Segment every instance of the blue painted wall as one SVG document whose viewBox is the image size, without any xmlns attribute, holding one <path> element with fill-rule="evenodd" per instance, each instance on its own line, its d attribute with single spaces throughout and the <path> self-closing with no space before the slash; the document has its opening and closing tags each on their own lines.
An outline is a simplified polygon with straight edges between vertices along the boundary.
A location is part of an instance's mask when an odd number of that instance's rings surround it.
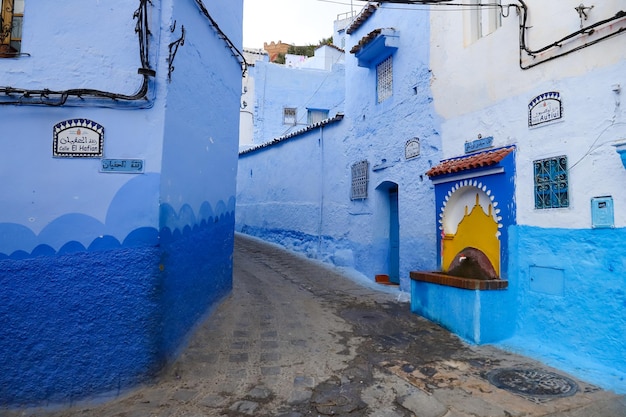
<svg viewBox="0 0 626 417">
<path fill-rule="evenodd" d="M 105 392 L 115 393 L 141 381 L 149 374 L 157 370 L 158 346 L 155 339 L 160 323 L 159 299 L 161 295 L 157 285 L 159 250 L 154 247 L 128 248 L 37 257 L 21 260 L 0 260 L 1 275 L 0 312 L 3 321 L 0 330 L 0 367 L 2 371 L 0 389 L 1 405 L 29 405 L 53 403 L 66 403 Z"/>
<path fill-rule="evenodd" d="M 315 129 L 283 142 L 240 156 L 238 180 L 236 226 L 238 230 L 281 244 L 288 248 L 336 265 L 355 269 L 373 280 L 376 274 L 386 274 L 389 269 L 389 204 L 386 186 L 391 183 L 398 184 L 399 195 L 400 245 L 400 283 L 405 292 L 409 290 L 409 270 L 436 268 L 436 237 L 433 233 L 434 194 L 432 185 L 424 173 L 439 160 L 441 145 L 430 93 L 429 50 L 429 14 L 424 11 L 408 14 L 384 5 L 349 37 L 345 50 L 345 118 L 322 129 Z M 394 55 L 393 96 L 384 103 L 376 104 L 376 69 L 358 67 L 355 56 L 347 52 L 374 29 L 392 26 L 400 32 L 400 45 Z M 351 177 L 351 164 L 367 159 L 370 163 L 368 199 L 350 201 Z M 421 155 L 413 159 L 405 159 L 406 141 L 418 137 L 421 142 Z M 267 97 L 273 90 L 268 82 L 265 95 L 278 110 L 290 102 L 279 94 L 272 98 Z M 293 91 L 301 100 L 309 98 L 306 92 Z M 324 97 L 321 89 L 314 97 Z"/>
<path fill-rule="evenodd" d="M 250 77 L 254 77 L 254 88 L 255 96 L 253 105 L 254 117 L 254 144 L 261 144 L 276 138 L 296 131 L 306 126 L 307 122 L 307 109 L 321 109 L 328 110 L 331 117 L 339 112 L 343 112 L 345 103 L 345 72 L 343 63 L 338 63 L 329 71 L 319 69 L 293 68 L 269 62 L 258 61 L 250 70 Z M 284 107 L 296 108 L 297 125 L 284 125 L 283 112 Z"/>
<path fill-rule="evenodd" d="M 552 365 L 581 376 L 603 387 L 626 393 L 626 277 L 626 262 L 622 256 L 626 241 L 626 229 L 562 229 L 525 226 L 514 226 L 509 229 L 511 257 L 509 269 L 518 271 L 516 279 L 510 282 L 510 291 L 514 292 L 518 311 L 515 336 L 501 342 L 502 346 L 539 358 Z"/>
<path fill-rule="evenodd" d="M 163 256 L 162 260 L 164 297 L 163 351 L 165 356 L 174 356 L 181 342 L 210 306 L 227 294 L 232 289 L 232 253 L 234 241 L 234 219 L 239 121 L 239 108 L 241 93 L 241 68 L 237 59 L 216 59 L 215 51 L 221 51 L 218 56 L 228 58 L 230 52 L 193 1 L 174 2 L 173 21 L 178 22 L 173 34 L 180 35 L 185 27 L 185 44 L 179 47 L 168 87 L 164 124 L 163 150 L 160 193 L 161 199 L 160 228 L 162 235 L 172 233 L 168 238 L 162 240 Z M 213 18 L 237 45 L 241 45 L 242 1 L 230 3 L 224 1 L 205 5 Z"/>
<path fill-rule="evenodd" d="M 515 328 L 515 306 L 512 292 L 505 290 L 495 290 L 483 291 L 463 289 L 417 281 L 411 281 L 411 311 L 439 324 L 468 341 L 480 344 L 498 342 L 511 336 Z"/>
<path fill-rule="evenodd" d="M 288 248 L 318 259 L 329 259 L 334 253 L 333 247 L 337 245 L 342 246 L 345 242 L 332 244 L 328 247 L 321 245 L 323 241 L 335 241 L 330 232 L 336 224 L 345 220 L 343 212 L 329 222 L 324 213 L 324 208 L 332 206 L 337 192 L 345 194 L 346 180 L 338 178 L 333 183 L 325 177 L 336 170 L 336 164 L 343 166 L 337 159 L 329 159 L 330 163 L 325 162 L 327 155 L 334 155 L 333 149 L 340 145 L 336 138 L 341 136 L 344 131 L 340 120 L 324 127 L 315 129 L 258 151 L 240 156 L 237 190 L 237 229 L 246 233 L 255 235 L 274 242 L 279 242 Z"/>
<path fill-rule="evenodd" d="M 130 104 L 86 97 L 58 107 L 0 104 L 3 134 L 0 140 L 0 175 L 5 179 L 0 186 L 0 322 L 0 407 L 61 405 L 113 396 L 153 376 L 164 364 L 176 356 L 197 324 L 231 289 L 241 65 L 194 1 L 176 2 L 165 0 L 149 3 L 150 46 L 148 58 L 156 73 L 150 82 L 147 97 Z M 86 6 L 78 0 L 54 6 L 40 0 L 26 1 L 22 51 L 31 55 L 15 59 L 0 59 L 3 86 L 30 89 L 47 88 L 60 90 L 81 87 L 132 94 L 143 82 L 136 69 L 141 66 L 134 14 L 140 2 L 114 1 Z M 100 173 L 101 159 L 52 158 L 52 128 L 57 122 L 75 118 L 91 119 L 104 127 L 104 158 L 142 158 L 146 170 L 141 174 Z M 242 1 L 222 0 L 205 7 L 236 48 L 241 46 Z M 179 38 L 184 24 L 187 40 L 173 59 L 176 68 L 168 79 L 169 44 Z M 71 15 L 75 25 L 48 25 L 51 18 L 62 20 Z M 95 21 L 83 16 L 102 16 Z"/>
</svg>

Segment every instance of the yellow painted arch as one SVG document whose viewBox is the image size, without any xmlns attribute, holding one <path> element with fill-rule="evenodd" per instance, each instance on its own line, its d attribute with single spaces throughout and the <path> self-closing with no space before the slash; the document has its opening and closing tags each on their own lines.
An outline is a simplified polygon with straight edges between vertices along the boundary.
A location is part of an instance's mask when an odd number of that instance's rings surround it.
<svg viewBox="0 0 626 417">
<path fill-rule="evenodd" d="M 491 203 L 488 208 L 488 213 L 485 213 L 479 202 L 479 194 L 476 194 L 476 203 L 469 214 L 468 207 L 465 207 L 465 215 L 459 223 L 457 229 L 456 234 L 445 234 L 443 238 L 442 260 L 442 264 L 443 271 L 447 272 L 455 256 L 464 249 L 468 247 L 473 247 L 483 252 L 488 258 L 495 270 L 498 276 L 500 276 L 500 242 L 498 236 L 498 223 L 494 218 L 492 212 L 493 209 Z"/>
</svg>

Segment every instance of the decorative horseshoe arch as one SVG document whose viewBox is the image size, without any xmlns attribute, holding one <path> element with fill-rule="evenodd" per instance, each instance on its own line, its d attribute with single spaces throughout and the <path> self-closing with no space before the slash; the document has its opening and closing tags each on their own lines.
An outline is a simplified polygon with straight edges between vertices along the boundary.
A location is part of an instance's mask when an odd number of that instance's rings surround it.
<svg viewBox="0 0 626 417">
<path fill-rule="evenodd" d="M 459 256 L 470 247 L 483 253 L 490 262 L 498 277 L 500 273 L 500 240 L 502 224 L 498 202 L 490 189 L 480 181 L 474 180 L 463 180 L 452 185 L 445 196 L 439 214 L 439 229 L 441 233 L 441 263 L 443 271 L 448 272 Z"/>
</svg>

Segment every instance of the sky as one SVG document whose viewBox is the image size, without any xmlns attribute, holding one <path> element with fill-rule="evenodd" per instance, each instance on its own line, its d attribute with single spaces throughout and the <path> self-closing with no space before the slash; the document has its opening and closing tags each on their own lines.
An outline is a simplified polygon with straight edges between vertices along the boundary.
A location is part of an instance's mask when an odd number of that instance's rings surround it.
<svg viewBox="0 0 626 417">
<path fill-rule="evenodd" d="M 339 14 L 351 12 L 351 0 L 244 0 L 243 39 L 243 47 L 263 49 L 264 42 L 268 43 L 281 41 L 288 44 L 303 45 L 316 44 L 323 39 L 333 36 L 333 23 Z M 352 0 L 353 8 L 358 13 L 365 3 L 357 0 Z"/>
</svg>

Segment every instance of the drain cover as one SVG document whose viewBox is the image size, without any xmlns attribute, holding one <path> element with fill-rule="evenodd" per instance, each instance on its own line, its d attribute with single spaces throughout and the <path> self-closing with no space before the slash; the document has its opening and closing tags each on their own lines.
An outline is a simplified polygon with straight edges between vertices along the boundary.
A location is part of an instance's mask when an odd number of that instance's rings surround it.
<svg viewBox="0 0 626 417">
<path fill-rule="evenodd" d="M 524 396 L 536 401 L 548 400 L 554 398 L 572 396 L 578 391 L 578 385 L 572 380 L 566 377 L 550 372 L 532 369 L 501 369 L 488 372 L 486 376 L 489 382 L 497 387 L 519 395 Z"/>
</svg>

